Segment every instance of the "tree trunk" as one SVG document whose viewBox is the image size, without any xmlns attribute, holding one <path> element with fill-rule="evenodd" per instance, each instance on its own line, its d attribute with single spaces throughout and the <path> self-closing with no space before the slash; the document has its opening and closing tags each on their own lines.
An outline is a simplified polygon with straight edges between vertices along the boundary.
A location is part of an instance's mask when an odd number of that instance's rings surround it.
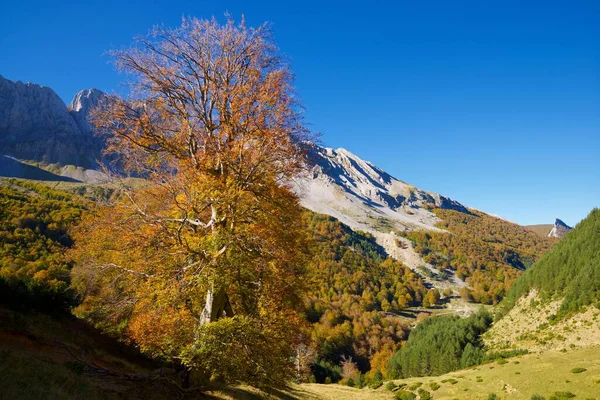
<svg viewBox="0 0 600 400">
<path fill-rule="evenodd" d="M 223 317 L 233 317 L 233 312 L 227 294 L 223 288 L 218 289 L 215 294 L 214 286 L 207 291 L 206 302 L 200 320 L 200 327 L 208 323 L 213 322 Z"/>
</svg>

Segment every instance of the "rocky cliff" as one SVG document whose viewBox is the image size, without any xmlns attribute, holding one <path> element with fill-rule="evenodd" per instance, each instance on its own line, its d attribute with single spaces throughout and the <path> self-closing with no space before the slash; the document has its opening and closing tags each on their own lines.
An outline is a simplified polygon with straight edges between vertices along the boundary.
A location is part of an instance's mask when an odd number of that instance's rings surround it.
<svg viewBox="0 0 600 400">
<path fill-rule="evenodd" d="M 345 149 L 334 149 L 311 145 L 308 149 L 309 174 L 298 180 L 295 187 L 305 207 L 321 213 L 332 215 L 348 225 L 360 229 L 374 229 L 386 232 L 397 229 L 433 228 L 438 218 L 427 209 L 433 207 L 447 208 L 465 212 L 469 212 L 463 205 L 447 197 L 431 192 L 425 191 L 393 177 L 371 163 L 362 159 Z"/>
<path fill-rule="evenodd" d="M 74 165 L 86 168 L 93 168 L 97 166 L 96 161 L 100 156 L 101 146 L 92 133 L 86 118 L 90 108 L 104 95 L 96 90 L 79 92 L 69 109 L 56 93 L 50 88 L 31 83 L 15 82 L 0 76 L 0 154 L 23 160 L 28 160 L 50 164 Z"/>
<path fill-rule="evenodd" d="M 572 229 L 571 227 L 566 224 L 561 220 L 557 218 L 555 222 L 547 236 L 550 237 L 562 238 L 566 233 Z"/>
</svg>

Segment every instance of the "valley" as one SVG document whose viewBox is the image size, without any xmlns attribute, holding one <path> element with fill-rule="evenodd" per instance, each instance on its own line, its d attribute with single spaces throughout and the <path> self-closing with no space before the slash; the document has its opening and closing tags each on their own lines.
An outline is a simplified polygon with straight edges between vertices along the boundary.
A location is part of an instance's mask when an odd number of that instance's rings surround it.
<svg viewBox="0 0 600 400">
<path fill-rule="evenodd" d="M 312 48 L 295 60 L 278 47 L 270 23 L 254 26 L 254 13 L 238 20 L 227 12 L 223 18 L 178 17 L 178 25 L 162 24 L 106 54 L 123 79 L 118 89 L 104 77 L 70 68 L 56 88 L 0 76 L 0 399 L 213 399 L 566 400 L 600 400 L 600 211 L 597 207 L 592 130 L 579 127 L 565 105 L 554 107 L 550 91 L 535 102 L 527 97 L 544 78 L 543 68 L 530 68 L 537 76 L 511 88 L 510 80 L 524 75 L 498 65 L 479 67 L 487 58 L 516 61 L 491 46 L 495 57 L 469 50 L 451 57 L 463 57 L 464 65 L 451 66 L 431 82 L 418 75 L 434 69 L 465 40 L 475 47 L 472 33 L 454 42 L 456 27 L 429 37 L 442 19 L 401 32 L 407 21 L 391 24 L 377 40 L 360 41 L 380 28 L 369 21 L 340 32 L 333 47 L 330 32 L 308 41 Z M 306 97 L 321 104 L 307 113 L 296 89 L 336 84 L 336 101 L 322 94 Z M 309 116 L 334 133 L 328 140 L 348 148 L 326 147 Z M 307 64 L 321 68 L 321 73 L 297 80 L 291 66 L 307 71 Z M 354 59 L 339 69 L 327 65 L 351 49 Z M 413 43 L 419 43 L 418 69 L 407 69 Z M 282 49 L 293 49 L 298 35 L 283 34 Z M 460 104 L 463 97 L 484 97 L 489 103 Z M 447 43 L 433 60 L 428 47 L 439 43 Z M 393 54 L 377 47 L 395 37 Z M 591 107 L 574 103 L 579 121 Z M 481 31 L 501 28 L 482 18 Z M 489 43 L 515 40 L 506 32 Z M 369 66 L 343 78 L 347 71 L 364 63 Z M 512 79 L 492 78 L 496 67 Z M 304 33 L 324 26 L 302 23 Z M 548 163 L 550 153 L 559 154 L 561 162 Z M 106 33 L 121 26 L 110 18 Z M 346 48 L 338 44 L 355 36 L 356 41 Z M 135 23 L 143 21 L 142 10 L 135 9 Z M 287 30 L 290 21 L 283 18 L 277 22 Z M 318 63 L 306 63 L 320 52 Z"/>
</svg>

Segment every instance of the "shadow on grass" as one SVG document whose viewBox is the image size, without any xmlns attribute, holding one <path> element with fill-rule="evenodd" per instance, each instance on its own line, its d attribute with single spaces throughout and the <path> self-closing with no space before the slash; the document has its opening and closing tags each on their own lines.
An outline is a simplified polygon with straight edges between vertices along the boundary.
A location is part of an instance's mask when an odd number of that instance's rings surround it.
<svg viewBox="0 0 600 400">
<path fill-rule="evenodd" d="M 289 400 L 298 400 L 304 398 L 302 394 L 307 392 L 298 389 L 289 387 L 283 390 L 272 388 L 262 389 L 262 391 L 258 391 L 257 389 L 238 387 L 220 387 L 215 391 L 217 391 L 237 400 L 264 400 L 266 397 L 274 399 Z M 211 395 L 207 393 L 202 394 L 209 399 L 217 399 L 221 397 Z"/>
</svg>

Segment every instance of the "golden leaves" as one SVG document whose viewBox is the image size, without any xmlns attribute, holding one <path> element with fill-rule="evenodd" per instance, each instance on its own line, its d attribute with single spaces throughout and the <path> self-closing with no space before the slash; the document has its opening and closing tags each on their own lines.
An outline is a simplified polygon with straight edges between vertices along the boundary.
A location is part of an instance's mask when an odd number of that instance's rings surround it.
<svg viewBox="0 0 600 400">
<path fill-rule="evenodd" d="M 132 77 L 133 99 L 114 98 L 94 113 L 94 122 L 107 136 L 109 150 L 117 154 L 123 172 L 146 179 L 143 186 L 123 185 L 120 198 L 109 207 L 99 207 L 76 234 L 77 246 L 72 255 L 78 261 L 77 285 L 91 300 L 86 303 L 86 315 L 101 321 L 118 317 L 128 336 L 149 353 L 166 357 L 175 357 L 203 345 L 202 333 L 210 327 L 201 327 L 205 293 L 216 288 L 225 288 L 235 314 L 243 314 L 255 325 L 254 332 L 270 344 L 259 346 L 258 371 L 286 371 L 301 321 L 296 311 L 301 305 L 306 244 L 297 197 L 280 182 L 297 174 L 304 166 L 299 141 L 308 137 L 293 94 L 291 74 L 277 54 L 266 27 L 254 29 L 228 21 L 223 27 L 214 20 L 185 19 L 178 29 L 155 28 L 152 36 L 140 39 L 134 48 L 113 52 L 117 65 Z M 239 327 L 223 321 L 221 328 L 235 332 Z M 190 367 L 196 361 L 192 354 L 189 359 Z"/>
</svg>

